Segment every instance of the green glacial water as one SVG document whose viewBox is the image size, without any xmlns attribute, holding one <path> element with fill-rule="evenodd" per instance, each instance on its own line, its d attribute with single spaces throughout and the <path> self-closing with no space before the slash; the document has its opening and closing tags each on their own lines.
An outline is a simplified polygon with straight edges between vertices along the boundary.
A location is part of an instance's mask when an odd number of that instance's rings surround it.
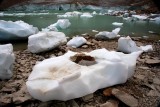
<svg viewBox="0 0 160 107">
<path fill-rule="evenodd" d="M 86 33 L 91 34 L 89 35 L 93 35 L 97 34 L 91 31 L 93 30 L 102 31 L 111 31 L 116 28 L 118 27 L 111 24 L 114 22 L 118 22 L 123 23 L 123 26 L 121 28 L 120 35 L 139 36 L 153 36 L 153 34 L 151 34 L 147 31 L 152 31 L 157 33 L 160 34 L 160 22 L 159 24 L 152 21 L 127 21 L 122 19 L 124 18 L 120 17 L 104 15 L 95 15 L 94 17 L 90 18 L 72 17 L 66 18 L 71 22 L 71 26 L 69 28 L 62 30 L 58 30 L 64 32 L 66 35 L 67 36 L 71 37 L 72 36 L 80 35 Z M 0 20 L 4 20 L 8 21 L 10 20 L 12 21 L 23 20 L 23 21 L 32 25 L 39 28 L 39 30 L 48 26 L 51 24 L 56 23 L 59 18 L 56 16 L 58 15 L 66 13 L 64 11 L 58 12 L 60 11 L 51 11 L 53 12 L 49 12 L 49 14 L 37 15 L 21 15 L 11 16 L 13 15 L 0 16 Z M 27 44 L 23 42 L 24 43 L 20 45 L 21 46 L 17 45 L 18 49 L 19 48 L 24 44 L 25 45 Z M 88 12 L 92 12 L 94 11 L 90 11 Z M 12 14 L 14 13 L 10 13 L 8 14 Z M 38 11 L 37 13 L 34 14 L 38 14 Z M 63 19 L 62 17 L 61 19 Z"/>
</svg>

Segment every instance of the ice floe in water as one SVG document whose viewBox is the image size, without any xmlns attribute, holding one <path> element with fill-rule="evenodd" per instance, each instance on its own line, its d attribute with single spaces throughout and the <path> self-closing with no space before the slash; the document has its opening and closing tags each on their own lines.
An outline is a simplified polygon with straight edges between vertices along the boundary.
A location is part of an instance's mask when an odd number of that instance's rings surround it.
<svg viewBox="0 0 160 107">
<path fill-rule="evenodd" d="M 9 40 L 21 38 L 25 38 L 33 34 L 36 34 L 38 32 L 38 28 L 37 27 L 33 27 L 33 26 L 26 23 L 22 21 L 14 21 L 16 22 L 8 21 L 0 20 L 0 32 L 1 30 L 0 35 L 0 40 Z"/>
<path fill-rule="evenodd" d="M 98 39 L 105 39 L 103 40 L 108 39 L 113 39 L 120 36 L 118 34 L 120 30 L 120 28 L 115 28 L 117 29 L 112 30 L 112 32 L 104 31 L 100 32 L 94 36 Z"/>
<path fill-rule="evenodd" d="M 91 13 L 84 13 L 79 17 L 84 18 L 92 18 L 93 16 L 92 17 Z"/>
<path fill-rule="evenodd" d="M 123 24 L 124 23 L 114 22 L 111 24 L 117 26 L 122 26 Z"/>
<path fill-rule="evenodd" d="M 118 52 L 113 51 L 109 51 L 105 49 L 99 49 L 89 52 L 80 52 L 80 53 L 69 51 L 65 54 L 61 56 L 47 59 L 35 65 L 26 83 L 28 92 L 36 99 L 43 101 L 58 100 L 62 100 L 64 101 L 72 99 L 81 97 L 94 92 L 99 89 L 112 86 L 117 84 L 121 84 L 126 82 L 128 78 L 129 78 L 133 75 L 135 71 L 136 61 L 141 52 L 136 52 L 129 54 L 125 54 Z"/>
</svg>

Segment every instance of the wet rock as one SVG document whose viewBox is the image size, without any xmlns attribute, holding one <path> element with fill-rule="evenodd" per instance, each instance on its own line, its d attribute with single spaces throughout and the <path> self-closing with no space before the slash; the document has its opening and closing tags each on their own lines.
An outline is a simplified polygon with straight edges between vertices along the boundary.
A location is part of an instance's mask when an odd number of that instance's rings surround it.
<svg viewBox="0 0 160 107">
<path fill-rule="evenodd" d="M 93 99 L 93 94 L 88 94 L 90 95 L 87 95 L 83 97 L 82 96 L 83 101 L 87 102 L 88 101 L 92 99 Z"/>
<path fill-rule="evenodd" d="M 160 60 L 156 59 L 158 60 L 154 59 L 146 59 L 145 63 L 146 62 L 148 64 L 153 65 L 160 64 Z"/>
<path fill-rule="evenodd" d="M 104 90 L 103 93 L 105 96 L 111 96 L 112 94 L 112 88 L 108 88 Z"/>
<path fill-rule="evenodd" d="M 127 105 L 131 107 L 137 107 L 138 105 L 138 100 L 136 99 L 132 96 L 127 93 L 124 92 L 118 89 L 112 89 L 112 94 L 116 97 L 121 101 Z"/>
<path fill-rule="evenodd" d="M 105 103 L 99 106 L 102 107 L 118 107 L 119 102 L 115 100 L 110 100 Z"/>
</svg>

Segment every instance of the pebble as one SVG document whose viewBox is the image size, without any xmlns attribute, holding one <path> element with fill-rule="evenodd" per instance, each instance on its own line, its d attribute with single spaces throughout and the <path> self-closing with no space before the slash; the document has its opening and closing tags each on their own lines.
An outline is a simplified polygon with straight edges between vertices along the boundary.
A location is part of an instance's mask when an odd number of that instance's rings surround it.
<svg viewBox="0 0 160 107">
<path fill-rule="evenodd" d="M 158 91 L 154 90 L 150 90 L 147 95 L 148 96 L 155 97 L 157 97 L 155 96 L 160 97 L 160 93 Z"/>
<path fill-rule="evenodd" d="M 83 101 L 87 102 L 88 101 L 92 99 L 93 99 L 93 94 L 90 94 L 82 97 Z"/>
<path fill-rule="evenodd" d="M 160 85 L 160 79 L 156 77 L 153 79 L 153 83 L 159 85 Z"/>
<path fill-rule="evenodd" d="M 99 106 L 102 107 L 118 107 L 119 102 L 115 100 L 110 100 L 105 103 Z"/>
<path fill-rule="evenodd" d="M 138 105 L 138 100 L 136 99 L 132 96 L 127 93 L 124 92 L 118 89 L 114 88 L 113 90 L 112 88 L 112 94 L 121 101 L 127 105 L 131 107 L 137 107 Z"/>
<path fill-rule="evenodd" d="M 112 88 L 108 88 L 104 90 L 103 93 L 105 96 L 111 96 L 112 94 Z"/>
<path fill-rule="evenodd" d="M 160 64 L 160 60 L 150 59 L 146 59 L 145 63 L 146 62 L 148 64 L 152 65 L 156 64 Z"/>
</svg>

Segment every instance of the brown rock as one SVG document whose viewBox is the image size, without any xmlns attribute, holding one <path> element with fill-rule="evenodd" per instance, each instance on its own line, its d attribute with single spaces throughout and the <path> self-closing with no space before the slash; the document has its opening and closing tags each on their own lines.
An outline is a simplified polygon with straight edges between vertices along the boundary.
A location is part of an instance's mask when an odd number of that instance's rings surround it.
<svg viewBox="0 0 160 107">
<path fill-rule="evenodd" d="M 13 102 L 16 104 L 20 104 L 31 99 L 31 97 L 26 95 L 22 97 L 21 96 L 17 97 L 13 97 Z"/>
<path fill-rule="evenodd" d="M 111 96 L 112 94 L 112 88 L 108 88 L 104 90 L 103 93 L 105 96 Z"/>
<path fill-rule="evenodd" d="M 153 83 L 156 84 L 160 85 L 160 79 L 156 77 L 153 79 Z"/>
<path fill-rule="evenodd" d="M 82 48 L 88 48 L 88 45 L 83 45 Z"/>
<path fill-rule="evenodd" d="M 144 80 L 145 76 L 143 75 L 139 75 L 141 74 L 138 75 L 134 75 L 135 78 L 142 80 Z"/>
<path fill-rule="evenodd" d="M 112 94 L 121 101 L 127 105 L 131 107 L 137 107 L 138 105 L 138 100 L 134 98 L 134 97 L 124 92 L 119 90 L 120 89 L 112 89 Z"/>
<path fill-rule="evenodd" d="M 105 103 L 99 106 L 102 107 L 118 107 L 119 102 L 114 100 L 110 100 Z"/>
<path fill-rule="evenodd" d="M 154 90 L 150 90 L 148 94 L 147 95 L 147 96 L 156 97 L 154 96 L 160 97 L 160 93 L 158 91 Z"/>
<path fill-rule="evenodd" d="M 158 60 L 152 59 L 146 59 L 146 61 L 144 61 L 148 64 L 152 65 L 156 64 L 160 64 L 160 60 L 156 59 Z"/>
</svg>

